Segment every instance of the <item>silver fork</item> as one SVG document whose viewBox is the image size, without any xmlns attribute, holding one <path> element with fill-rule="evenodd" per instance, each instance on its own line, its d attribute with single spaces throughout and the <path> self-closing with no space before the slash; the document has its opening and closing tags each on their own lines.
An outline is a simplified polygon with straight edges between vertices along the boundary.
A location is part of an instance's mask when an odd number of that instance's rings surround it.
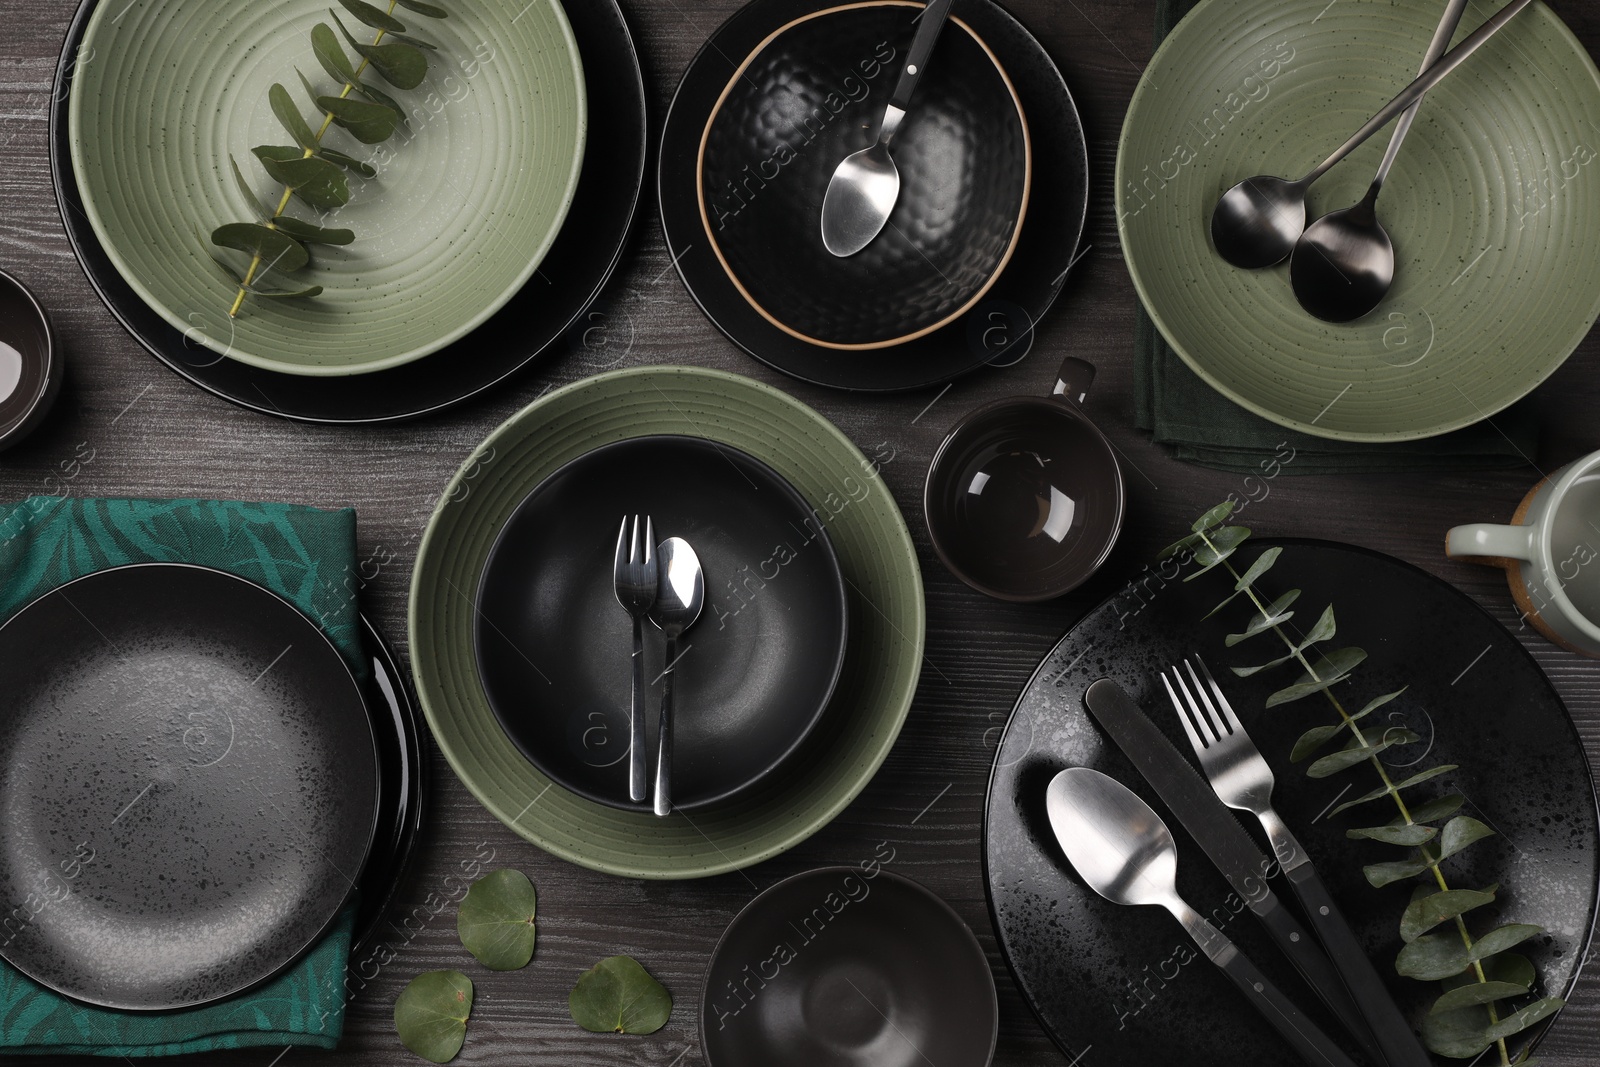
<svg viewBox="0 0 1600 1067">
<path fill-rule="evenodd" d="M 647 757 L 645 739 L 646 722 L 643 641 L 643 624 L 657 597 L 658 573 L 652 518 L 644 517 L 642 530 L 640 516 L 634 515 L 623 518 L 615 552 L 614 581 L 617 601 L 631 617 L 633 625 L 632 694 L 630 713 L 629 797 L 636 802 L 645 801 L 647 794 Z"/>
<path fill-rule="evenodd" d="M 1184 662 L 1193 691 L 1177 666 L 1160 676 L 1204 772 L 1218 798 L 1228 807 L 1254 814 L 1266 832 L 1279 865 L 1380 1046 L 1389 1067 L 1428 1067 L 1431 1061 L 1311 863 L 1310 857 L 1272 806 L 1275 777 L 1204 662 L 1197 654 Z"/>
</svg>

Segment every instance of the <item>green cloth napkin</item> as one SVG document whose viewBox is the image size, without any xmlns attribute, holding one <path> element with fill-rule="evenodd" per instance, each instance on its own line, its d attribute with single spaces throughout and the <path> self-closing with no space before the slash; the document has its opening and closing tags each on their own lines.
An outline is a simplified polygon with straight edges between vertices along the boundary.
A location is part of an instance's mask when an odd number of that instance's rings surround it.
<svg viewBox="0 0 1600 1067">
<path fill-rule="evenodd" d="M 1434 438 L 1411 442 L 1372 444 L 1332 441 L 1287 429 L 1247 411 L 1211 388 L 1170 347 L 1141 305 L 1136 324 L 1134 369 L 1135 423 L 1182 460 L 1225 471 L 1258 474 L 1269 470 L 1292 474 L 1320 474 L 1353 472 L 1422 472 L 1513 468 L 1531 464 L 1538 448 L 1539 428 L 1537 417 L 1525 401 L 1477 425 Z M 1200 0 L 1156 0 L 1156 42 L 1160 42 Z M 1280 462 L 1293 450 L 1293 462 Z"/>
<path fill-rule="evenodd" d="M 320 621 L 355 669 L 364 673 L 356 589 L 355 513 L 287 505 L 189 500 L 82 499 L 37 497 L 0 509 L 0 620 L 60 584 L 99 570 L 132 563 L 186 562 L 227 571 L 269 588 Z M 0 1048 L 9 1054 L 86 1054 L 125 1057 L 171 1055 L 231 1048 L 298 1045 L 334 1049 L 343 1033 L 345 979 L 355 912 L 353 904 L 340 915 L 332 932 L 289 971 L 254 991 L 215 1005 L 169 1014 L 132 1014 L 84 1006 L 48 991 L 0 961 Z"/>
</svg>

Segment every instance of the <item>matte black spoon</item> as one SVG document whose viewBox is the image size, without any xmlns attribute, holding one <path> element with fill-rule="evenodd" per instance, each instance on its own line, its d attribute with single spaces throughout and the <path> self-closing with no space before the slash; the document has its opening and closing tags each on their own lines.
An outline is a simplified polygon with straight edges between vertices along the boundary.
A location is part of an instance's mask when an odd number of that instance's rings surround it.
<svg viewBox="0 0 1600 1067">
<path fill-rule="evenodd" d="M 1297 298 L 1304 309 L 1322 320 L 1338 323 L 1351 322 L 1372 312 L 1389 292 L 1395 275 L 1395 251 L 1390 237 L 1377 218 L 1376 201 L 1421 105 L 1419 100 L 1400 117 L 1383 160 L 1364 199 L 1350 208 L 1333 211 L 1312 224 L 1298 240 L 1291 261 L 1291 281 Z M 1465 11 L 1467 0 L 1450 0 L 1423 61 L 1422 73 L 1426 73 L 1447 49 Z"/>
<path fill-rule="evenodd" d="M 1321 164 L 1297 181 L 1264 175 L 1249 178 L 1229 190 L 1218 202 L 1211 221 L 1212 239 L 1218 251 L 1227 262 L 1244 269 L 1259 269 L 1277 264 L 1289 257 L 1306 227 L 1306 195 L 1312 184 L 1365 141 L 1413 105 L 1498 32 L 1533 0 L 1512 0 L 1392 100 Z"/>
</svg>

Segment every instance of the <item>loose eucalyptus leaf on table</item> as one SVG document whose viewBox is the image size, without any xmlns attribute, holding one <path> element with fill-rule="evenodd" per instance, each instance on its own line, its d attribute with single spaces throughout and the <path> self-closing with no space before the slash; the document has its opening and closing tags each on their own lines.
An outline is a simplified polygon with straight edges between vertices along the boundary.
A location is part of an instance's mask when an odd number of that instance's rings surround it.
<svg viewBox="0 0 1600 1067">
<path fill-rule="evenodd" d="M 620 955 L 600 962 L 580 976 L 569 997 L 569 1006 L 572 1017 L 583 1029 L 599 1033 L 649 1034 L 659 1030 L 669 1019 L 672 1008 L 671 995 L 632 957 Z"/>
<path fill-rule="evenodd" d="M 444 970 L 421 974 L 411 981 L 395 1002 L 394 1023 L 397 1033 L 405 1047 L 417 1055 L 434 1063 L 447 1063 L 458 1054 L 465 1040 L 467 1021 L 473 1007 L 473 983 L 460 971 Z"/>
<path fill-rule="evenodd" d="M 491 970 L 502 971 L 515 970 L 526 966 L 532 958 L 536 939 L 535 916 L 537 899 L 535 887 L 523 873 L 511 869 L 502 869 L 488 874 L 473 884 L 458 909 L 457 922 L 458 934 L 463 945 L 480 963 Z"/>
</svg>

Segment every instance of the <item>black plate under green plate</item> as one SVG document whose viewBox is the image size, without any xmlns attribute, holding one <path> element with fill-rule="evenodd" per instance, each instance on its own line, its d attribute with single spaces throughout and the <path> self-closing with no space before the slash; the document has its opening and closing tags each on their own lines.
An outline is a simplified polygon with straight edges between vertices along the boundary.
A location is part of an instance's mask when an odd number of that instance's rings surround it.
<svg viewBox="0 0 1600 1067">
<path fill-rule="evenodd" d="M 499 535 L 479 582 L 475 650 L 483 687 L 501 727 L 535 767 L 575 794 L 625 810 L 648 811 L 651 803 L 628 800 L 631 622 L 615 598 L 613 560 L 618 528 L 625 513 L 652 516 L 657 541 L 679 536 L 693 545 L 703 567 L 707 601 L 700 620 L 684 636 L 675 666 L 673 807 L 690 811 L 727 799 L 770 775 L 798 748 L 824 713 L 844 663 L 848 618 L 844 580 L 821 513 L 771 467 L 736 448 L 699 438 L 664 435 L 633 438 L 596 448 L 560 468 L 528 494 Z M 652 769 L 664 657 L 661 635 L 646 624 L 647 725 Z"/>
<path fill-rule="evenodd" d="M 27 908 L 25 924 L 7 929 L 0 956 L 40 984 L 88 1004 L 133 1011 L 173 1010 L 209 1003 L 254 987 L 281 972 L 319 940 L 347 902 L 372 844 L 379 809 L 379 770 L 373 724 L 352 669 L 318 625 L 275 594 L 228 573 L 180 564 L 145 564 L 100 571 L 58 587 L 24 607 L 0 627 L 0 692 L 7 693 L 7 713 L 0 723 L 0 810 L 8 846 L 0 852 L 0 898 Z"/>
<path fill-rule="evenodd" d="M 1400 848 L 1345 839 L 1346 829 L 1392 818 L 1387 802 L 1333 816 L 1328 809 L 1379 784 L 1366 767 L 1316 781 L 1286 759 L 1296 737 L 1332 714 L 1324 701 L 1306 701 L 1263 712 L 1265 696 L 1295 680 L 1276 671 L 1237 680 L 1226 667 L 1261 663 L 1280 653 L 1269 634 L 1227 650 L 1224 635 L 1242 630 L 1251 610 L 1237 606 L 1200 621 L 1233 585 L 1220 570 L 1188 585 L 1153 567 L 1075 626 L 1042 663 L 1017 705 L 999 747 L 987 799 L 984 852 L 987 884 L 997 937 L 1018 984 L 1047 1031 L 1070 1059 L 1092 1044 L 1097 1055 L 1128 1064 L 1183 1063 L 1201 1067 L 1292 1062 L 1292 1051 L 1201 955 L 1182 965 L 1179 950 L 1188 943 L 1179 925 L 1154 909 L 1120 907 L 1096 895 L 1071 869 L 1051 835 L 1043 801 L 1049 780 L 1067 765 L 1096 767 L 1127 784 L 1164 815 L 1178 840 L 1180 892 L 1203 914 L 1225 907 L 1229 887 L 1130 764 L 1088 717 L 1081 700 L 1090 683 L 1107 676 L 1124 685 L 1185 755 L 1191 750 L 1157 678 L 1157 671 L 1196 651 L 1206 658 L 1276 775 L 1275 805 L 1308 851 L 1407 1016 L 1418 1026 L 1441 987 L 1396 976 L 1393 967 L 1410 884 L 1371 889 L 1361 866 L 1404 857 Z M 1371 657 L 1339 691 L 1355 704 L 1409 686 L 1405 695 L 1378 713 L 1421 734 L 1421 742 L 1391 750 L 1383 759 L 1400 775 L 1445 763 L 1461 768 L 1407 796 L 1461 792 L 1470 813 L 1499 832 L 1445 864 L 1455 887 L 1503 886 L 1496 906 L 1468 917 L 1472 923 L 1540 923 L 1548 932 L 1516 949 L 1534 959 L 1544 993 L 1561 995 L 1575 984 L 1594 928 L 1600 843 L 1594 785 L 1576 729 L 1550 682 L 1518 640 L 1466 595 L 1416 567 L 1368 550 L 1320 540 L 1251 541 L 1237 558 L 1246 564 L 1270 544 L 1286 550 L 1262 585 L 1263 591 L 1303 590 L 1292 625 L 1309 625 L 1329 603 L 1336 605 L 1339 644 L 1360 646 Z M 1233 917 L 1223 930 L 1304 1008 L 1319 1007 L 1251 919 Z"/>
<path fill-rule="evenodd" d="M 185 379 L 218 396 L 261 413 L 318 423 L 381 423 L 423 416 L 458 404 L 502 383 L 572 331 L 582 329 L 585 316 L 621 259 L 643 189 L 647 144 L 646 100 L 639 60 L 625 19 L 615 0 L 585 0 L 563 6 L 587 70 L 603 73 L 587 80 L 590 129 L 605 132 L 589 138 L 578 189 L 562 230 L 532 279 L 499 312 L 465 337 L 423 359 L 388 370 L 346 377 L 304 377 L 251 367 L 190 342 L 144 302 L 117 273 L 88 220 L 79 194 L 68 141 L 66 111 L 83 30 L 101 0 L 83 0 L 69 27 L 56 73 L 50 111 L 50 160 L 58 203 L 69 239 L 90 282 L 115 317 L 155 357 Z"/>
<path fill-rule="evenodd" d="M 1071 93 L 1048 53 L 1024 27 L 991 0 L 963 0 L 954 10 L 992 49 L 1016 87 L 1031 132 L 1034 153 L 1033 192 L 1017 249 L 993 287 L 970 312 L 935 332 L 892 348 L 863 352 L 827 348 L 792 337 L 765 318 L 741 296 L 708 243 L 700 212 L 697 168 L 701 139 L 709 116 L 739 64 L 772 33 L 801 16 L 839 5 L 825 0 L 753 0 L 716 31 L 685 72 L 668 114 L 662 140 L 658 185 L 666 242 L 688 291 L 713 323 L 749 354 L 791 376 L 825 386 L 862 391 L 903 391 L 947 381 L 991 362 L 1008 364 L 1026 355 L 1037 325 L 1064 287 L 1082 235 L 1088 204 L 1088 163 L 1083 129 Z M 760 195 L 783 195 L 783 172 Z M 750 163 L 757 168 L 764 156 L 755 154 Z"/>
<path fill-rule="evenodd" d="M 710 1067 L 814 1067 L 986 1067 L 994 1054 L 999 1020 L 997 998 L 987 958 L 971 931 L 950 906 L 918 882 L 890 873 L 870 859 L 857 867 L 832 867 L 800 873 L 773 886 L 748 903 L 722 935 L 705 976 L 700 1009 L 701 1048 Z"/>
</svg>

